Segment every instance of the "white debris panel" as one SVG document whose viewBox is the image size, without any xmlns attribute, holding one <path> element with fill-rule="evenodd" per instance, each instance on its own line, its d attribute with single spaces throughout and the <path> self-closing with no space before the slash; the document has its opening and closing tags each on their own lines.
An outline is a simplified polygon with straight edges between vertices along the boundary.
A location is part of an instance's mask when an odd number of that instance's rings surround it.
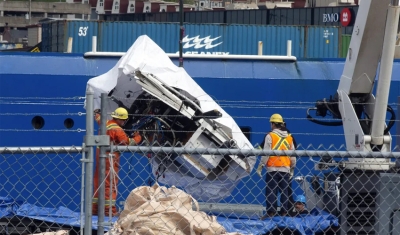
<svg viewBox="0 0 400 235">
<path fill-rule="evenodd" d="M 100 93 L 107 93 L 111 100 L 108 106 L 108 113 L 119 107 L 125 107 L 132 116 L 125 127 L 128 134 L 138 130 L 144 139 L 142 145 L 159 146 L 175 146 L 197 148 L 234 148 L 249 149 L 253 148 L 250 143 L 232 117 L 223 110 L 187 73 L 184 68 L 176 66 L 162 49 L 147 36 L 143 35 L 138 38 L 128 51 L 108 73 L 90 79 L 87 84 L 87 89 L 91 88 L 95 92 L 94 109 L 100 109 Z M 179 155 L 164 153 L 151 157 L 152 172 L 161 184 L 180 187 L 197 199 L 207 201 L 217 201 L 228 196 L 236 186 L 241 179 L 249 175 L 253 168 L 256 160 L 255 156 L 183 154 Z M 163 177 L 158 177 L 159 173 L 163 173 Z"/>
</svg>

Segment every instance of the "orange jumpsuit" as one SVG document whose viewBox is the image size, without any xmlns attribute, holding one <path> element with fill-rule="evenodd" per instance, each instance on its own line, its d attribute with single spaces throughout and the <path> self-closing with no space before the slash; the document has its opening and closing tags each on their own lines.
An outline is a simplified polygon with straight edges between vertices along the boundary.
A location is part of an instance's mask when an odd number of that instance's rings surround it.
<svg viewBox="0 0 400 235">
<path fill-rule="evenodd" d="M 112 212 L 113 216 L 117 215 L 118 213 L 116 206 L 117 189 L 118 179 L 117 175 L 118 175 L 120 164 L 119 166 L 120 158 L 120 152 L 113 152 L 112 164 L 116 175 L 112 176 L 113 180 L 111 189 L 110 175 L 111 174 L 110 163 L 110 159 L 106 157 L 105 170 L 105 215 L 108 215 L 110 206 L 112 207 Z M 121 127 L 113 120 L 108 120 L 106 124 L 106 134 L 110 136 L 110 142 L 114 145 L 135 145 L 141 141 L 141 136 L 139 135 L 134 136 L 134 138 L 129 138 Z M 96 167 L 94 175 L 94 195 L 92 209 L 92 215 L 98 215 L 98 189 L 100 184 L 99 179 L 99 168 L 100 150 L 101 149 L 97 148 L 96 153 Z M 95 119 L 100 126 L 100 114 L 95 114 Z M 110 191 L 111 190 L 112 197 L 110 201 Z M 105 154 L 109 155 L 109 151 Z"/>
</svg>

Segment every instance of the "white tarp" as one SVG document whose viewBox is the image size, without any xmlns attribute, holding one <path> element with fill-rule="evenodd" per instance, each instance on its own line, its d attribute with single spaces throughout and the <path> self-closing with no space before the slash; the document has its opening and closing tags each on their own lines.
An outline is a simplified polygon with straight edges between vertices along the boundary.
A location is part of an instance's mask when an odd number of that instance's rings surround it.
<svg viewBox="0 0 400 235">
<path fill-rule="evenodd" d="M 87 89 L 91 88 L 94 92 L 95 99 L 94 104 L 95 109 L 100 108 L 100 93 L 108 93 L 115 88 L 112 95 L 123 102 L 128 108 L 141 93 L 141 86 L 136 82 L 134 77 L 135 71 L 139 70 L 143 73 L 152 73 L 164 83 L 172 87 L 178 88 L 186 91 L 200 101 L 200 106 L 204 112 L 216 109 L 222 113 L 222 117 L 214 121 L 232 129 L 232 138 L 236 141 L 238 147 L 244 149 L 249 149 L 253 148 L 251 144 L 242 132 L 232 117 L 227 114 L 187 73 L 184 69 L 175 65 L 160 47 L 147 36 L 143 35 L 138 38 L 128 51 L 118 62 L 113 68 L 106 73 L 94 78 L 90 79 L 87 84 Z M 243 171 L 238 179 L 234 181 L 230 180 L 226 177 L 221 177 L 216 180 L 211 181 L 189 177 L 182 174 L 172 169 L 167 169 L 164 173 L 165 177 L 160 177 L 158 182 L 173 186 L 182 187 L 195 198 L 199 200 L 218 200 L 229 195 L 241 178 L 248 176 L 247 172 Z M 255 163 L 255 157 L 248 157 L 246 159 L 251 171 Z M 108 112 L 114 110 L 118 105 L 114 102 L 109 102 Z M 154 175 L 158 167 L 157 161 L 153 158 L 152 165 Z M 239 165 L 233 161 L 230 165 L 230 170 L 235 170 Z"/>
<path fill-rule="evenodd" d="M 223 225 L 219 224 L 215 215 L 208 215 L 204 212 L 199 210 L 199 203 L 190 195 L 181 190 L 174 187 L 169 188 L 155 184 L 153 187 L 141 186 L 131 191 L 125 202 L 124 209 L 121 213 L 117 221 L 107 235 L 190 235 L 241 235 L 240 233 L 234 232 L 228 233 Z M 194 205 L 197 210 L 192 210 Z"/>
</svg>

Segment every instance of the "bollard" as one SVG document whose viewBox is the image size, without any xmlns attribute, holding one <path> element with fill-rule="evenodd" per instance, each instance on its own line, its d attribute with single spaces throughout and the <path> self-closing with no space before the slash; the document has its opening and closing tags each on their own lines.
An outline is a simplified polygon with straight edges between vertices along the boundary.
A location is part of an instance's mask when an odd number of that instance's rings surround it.
<svg viewBox="0 0 400 235">
<path fill-rule="evenodd" d="M 287 42 L 287 54 L 288 58 L 290 56 L 292 56 L 292 42 L 293 41 L 289 40 Z"/>
<path fill-rule="evenodd" d="M 92 39 L 92 52 L 97 52 L 97 36 L 93 36 Z"/>
<path fill-rule="evenodd" d="M 258 43 L 258 55 L 263 55 L 263 43 L 264 42 L 260 41 Z"/>
<path fill-rule="evenodd" d="M 72 51 L 73 38 L 71 37 L 69 37 L 68 40 L 67 49 L 67 53 L 71 53 Z"/>
</svg>

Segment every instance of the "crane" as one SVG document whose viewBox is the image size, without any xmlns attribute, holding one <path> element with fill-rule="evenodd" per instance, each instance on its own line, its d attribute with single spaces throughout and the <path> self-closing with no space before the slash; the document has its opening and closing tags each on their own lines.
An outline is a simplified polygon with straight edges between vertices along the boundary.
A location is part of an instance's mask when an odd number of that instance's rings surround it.
<svg viewBox="0 0 400 235">
<path fill-rule="evenodd" d="M 314 108 L 310 108 L 307 112 L 307 119 L 320 125 L 337 126 L 343 125 L 346 147 L 348 151 L 372 151 L 391 152 L 392 137 L 389 132 L 395 122 L 395 113 L 388 103 L 397 31 L 399 20 L 399 0 L 363 0 L 360 4 L 352 35 L 344 68 L 336 94 L 327 99 L 318 100 Z M 316 110 L 316 116 L 324 117 L 329 115 L 342 121 L 323 121 L 313 118 L 310 114 L 309 110 Z M 392 115 L 387 126 L 385 121 L 387 111 Z M 376 76 L 378 81 L 375 97 L 373 91 Z"/>
<path fill-rule="evenodd" d="M 388 104 L 400 9 L 398 0 L 362 0 L 360 3 L 342 75 L 336 93 L 328 99 L 318 100 L 313 108 L 307 109 L 307 119 L 317 124 L 331 126 L 343 126 L 346 146 L 347 151 L 370 152 L 391 152 L 392 138 L 390 131 L 394 124 L 396 119 L 394 111 Z M 396 211 L 400 206 L 400 188 L 396 185 L 400 184 L 400 174 L 392 170 L 399 166 L 387 158 L 367 158 L 349 157 L 336 162 L 331 158 L 322 158 L 320 162 L 315 165 L 316 170 L 325 171 L 323 180 L 318 176 L 307 177 L 303 176 L 294 178 L 299 182 L 307 197 L 307 203 L 312 202 L 316 206 L 338 216 L 340 221 L 340 229 L 339 234 L 375 234 L 388 235 L 400 229 L 400 221 L 394 221 L 398 216 Z M 315 118 L 310 115 L 310 110 L 315 110 L 315 116 L 325 117 L 330 115 L 335 119 L 342 119 L 337 121 L 327 121 Z M 389 111 L 391 115 L 390 121 L 386 124 L 386 115 Z M 376 77 L 377 81 L 376 93 L 373 95 Z M 340 170 L 334 172 L 331 167 Z M 324 187 L 320 184 L 322 180 Z"/>
</svg>

